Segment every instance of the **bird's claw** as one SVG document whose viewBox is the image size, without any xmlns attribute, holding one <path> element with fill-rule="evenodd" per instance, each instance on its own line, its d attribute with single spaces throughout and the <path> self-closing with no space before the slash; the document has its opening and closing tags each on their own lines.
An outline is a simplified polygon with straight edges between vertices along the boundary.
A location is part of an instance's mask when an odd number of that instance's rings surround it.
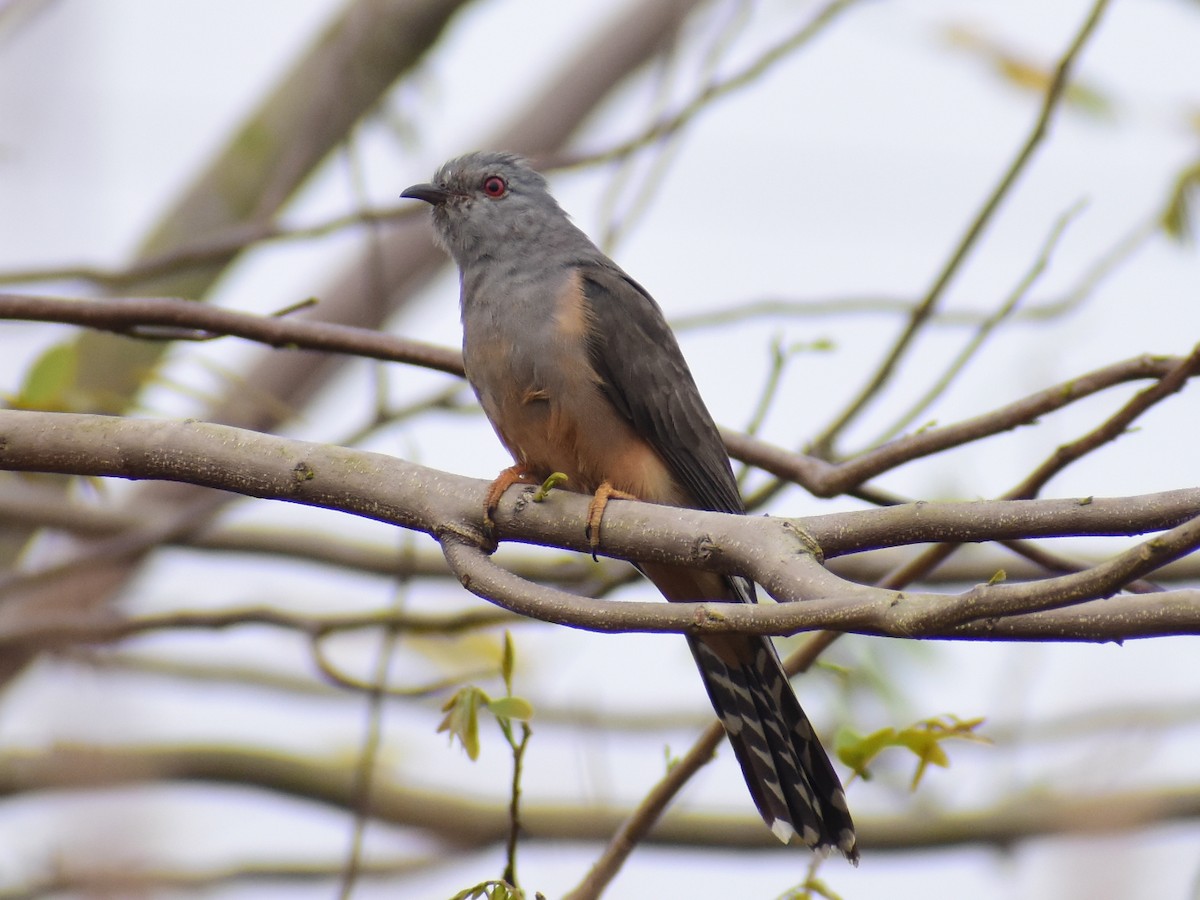
<svg viewBox="0 0 1200 900">
<path fill-rule="evenodd" d="M 514 484 L 530 481 L 531 476 L 523 466 L 516 464 L 501 471 L 491 484 L 485 499 L 483 518 L 483 527 L 485 536 L 494 544 L 496 543 L 496 528 L 494 516 L 502 497 L 506 490 Z"/>
<path fill-rule="evenodd" d="M 609 482 L 605 481 L 597 488 L 589 505 L 585 534 L 588 540 L 593 560 L 598 562 L 598 553 L 601 537 L 601 529 L 604 512 L 610 499 L 638 500 L 636 496 L 617 489 Z"/>
</svg>

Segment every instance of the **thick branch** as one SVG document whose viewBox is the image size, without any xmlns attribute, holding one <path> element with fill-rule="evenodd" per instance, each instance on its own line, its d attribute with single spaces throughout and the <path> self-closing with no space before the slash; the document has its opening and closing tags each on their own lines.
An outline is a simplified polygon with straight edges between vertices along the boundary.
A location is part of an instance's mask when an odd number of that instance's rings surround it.
<svg viewBox="0 0 1200 900">
<path fill-rule="evenodd" d="M 996 502 L 967 504 L 918 504 L 793 521 L 724 515 L 619 500 L 610 505 L 601 547 L 609 555 L 749 574 L 778 599 L 807 602 L 758 607 L 716 603 L 672 604 L 596 601 L 529 583 L 496 566 L 481 549 L 480 517 L 485 484 L 374 453 L 280 438 L 206 423 L 154 421 L 0 410 L 0 469 L 181 481 L 249 495 L 331 508 L 425 532 L 440 539 L 454 570 L 470 589 L 518 613 L 590 630 L 742 631 L 781 634 L 817 628 L 910 636 L 964 635 L 961 626 L 973 620 L 1050 609 L 1115 593 L 1122 583 L 1188 551 L 1199 538 L 1200 489 L 1122 500 Z M 873 589 L 844 581 L 825 569 L 814 554 L 826 544 L 836 553 L 855 546 L 857 530 L 899 543 L 939 540 L 980 540 L 1036 534 L 1114 534 L 1174 527 L 1171 531 L 1087 571 L 1022 585 L 987 584 L 957 596 Z M 531 503 L 525 490 L 509 491 L 496 516 L 503 537 L 585 551 L 585 497 L 559 490 L 545 503 Z M 1171 595 L 1179 631 L 1197 630 L 1200 615 L 1194 591 Z"/>
<path fill-rule="evenodd" d="M 278 556 L 391 577 L 449 577 L 451 573 L 442 553 L 433 549 L 401 552 L 392 541 L 348 537 L 336 530 L 225 523 L 177 537 L 176 544 L 198 550 Z M 53 528 L 83 536 L 104 536 L 172 518 L 172 510 L 147 505 L 135 511 L 86 503 L 33 483 L 14 479 L 0 495 L 0 525 Z M 953 559 L 938 567 L 926 583 L 958 585 L 990 580 L 999 570 L 1006 572 L 1008 581 L 1026 581 L 1052 574 L 1079 571 L 1100 562 L 1092 553 L 1078 559 L 1065 560 L 1041 548 L 1024 551 L 1035 562 L 987 545 L 960 550 Z M 546 555 L 506 546 L 500 549 L 498 561 L 508 570 L 524 578 L 566 586 L 578 593 L 591 593 L 613 582 L 628 580 L 629 569 L 622 561 L 605 559 L 595 562 L 585 556 L 566 553 L 547 561 Z M 862 554 L 833 542 L 848 535 L 830 535 L 837 530 L 832 519 L 828 521 L 823 550 L 831 569 L 844 578 L 861 583 L 875 583 L 909 557 L 903 547 L 886 547 Z M 1137 506 L 1156 507 L 1178 495 L 1180 522 L 1188 516 L 1187 493 L 1170 492 L 1120 500 L 1114 514 L 1128 522 Z M 1155 582 L 1188 583 L 1200 581 L 1200 559 L 1192 555 L 1155 571 Z M 843 530 L 872 528 L 871 524 L 845 525 Z M 1064 501 L 1078 507 L 1080 501 Z"/>
<path fill-rule="evenodd" d="M 316 350 L 416 365 L 460 376 L 464 375 L 460 351 L 358 327 L 293 317 L 259 316 L 173 298 L 65 299 L 0 292 L 0 318 L 73 324 L 122 334 L 204 340 L 224 335 L 239 337 L 278 348 Z M 851 492 L 868 480 L 909 462 L 1035 422 L 1042 416 L 1111 387 L 1137 380 L 1156 379 L 1159 383 L 1145 392 L 1152 402 L 1177 389 L 1195 373 L 1200 346 L 1188 357 L 1141 355 L 1082 375 L 963 422 L 910 435 L 838 464 L 776 447 L 747 435 L 723 429 L 722 436 L 732 456 L 790 482 L 797 483 L 817 497 L 831 497 Z M 1060 449 L 1054 457 L 1055 471 L 1067 462 L 1068 449 Z M 1109 423 L 1106 434 L 1117 428 L 1117 423 Z"/>
</svg>

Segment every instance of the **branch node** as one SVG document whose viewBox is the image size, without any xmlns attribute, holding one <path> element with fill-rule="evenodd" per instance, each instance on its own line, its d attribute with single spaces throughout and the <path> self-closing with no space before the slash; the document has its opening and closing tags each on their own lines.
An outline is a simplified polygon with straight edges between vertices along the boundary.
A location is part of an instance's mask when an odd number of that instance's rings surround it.
<svg viewBox="0 0 1200 900">
<path fill-rule="evenodd" d="M 519 515 L 524 512 L 530 502 L 535 502 L 540 503 L 549 497 L 549 491 L 544 490 L 545 484 L 540 488 L 529 486 L 524 487 L 516 496 L 513 507 L 513 515 Z"/>
<path fill-rule="evenodd" d="M 709 631 L 715 626 L 720 626 L 727 620 L 723 612 L 717 605 L 705 603 L 697 606 L 693 615 L 694 631 Z"/>
<path fill-rule="evenodd" d="M 443 546 L 448 543 L 454 542 L 478 549 L 489 555 L 495 552 L 498 546 L 496 541 L 487 535 L 479 528 L 457 522 L 450 521 L 444 523 L 432 531 L 433 536 Z M 460 579 L 466 587 L 466 582 L 470 580 L 468 575 Z"/>
<path fill-rule="evenodd" d="M 818 541 L 796 519 L 783 519 L 780 520 L 785 531 L 790 532 L 797 540 L 801 547 L 800 553 L 812 556 L 817 562 L 823 565 L 825 561 L 824 552 Z"/>
</svg>

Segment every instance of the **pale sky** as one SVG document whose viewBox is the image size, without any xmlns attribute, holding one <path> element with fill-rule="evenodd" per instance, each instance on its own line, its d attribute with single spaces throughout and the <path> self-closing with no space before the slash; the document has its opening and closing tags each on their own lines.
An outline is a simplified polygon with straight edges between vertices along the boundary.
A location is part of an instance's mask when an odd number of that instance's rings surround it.
<svg viewBox="0 0 1200 900">
<path fill-rule="evenodd" d="M 673 318 L 759 298 L 920 297 L 1033 124 L 1039 98 L 1006 85 L 978 56 L 948 43 L 950 28 L 967 29 L 1047 67 L 1067 47 L 1088 3 L 883 0 L 859 5 L 818 42 L 745 91 L 726 97 L 686 131 L 648 210 L 611 250 Z M 339 6 L 334 0 L 59 0 L 0 40 L 0 270 L 79 263 L 121 265 L 147 228 Z M 994 310 L 1030 268 L 1059 218 L 1080 204 L 1031 299 L 1054 298 L 1111 245 L 1162 205 L 1172 179 L 1200 147 L 1200 10 L 1183 0 L 1114 2 L 1077 71 L 1114 105 L 1108 120 L 1067 109 L 946 297 L 950 310 Z M 895 642 L 848 639 L 829 659 L 895 676 L 904 704 L 856 704 L 853 726 L 865 731 L 950 712 L 1029 728 L 1073 711 L 1123 706 L 1198 702 L 1194 638 L 1089 647 L 930 644 L 910 653 Z M 371 203 L 387 207 L 445 158 L 471 149 L 613 13 L 612 2 L 489 0 L 454 19 L 440 52 L 360 135 L 355 147 Z M 1023 841 L 1005 856 L 984 847 L 901 857 L 867 853 L 856 871 L 833 859 L 820 874 L 844 898 L 1200 897 L 1200 829 L 1193 821 L 1129 835 Z M 946 424 L 1137 353 L 1187 353 L 1200 336 L 1198 251 L 1154 238 L 1077 313 L 1048 325 L 1005 328 L 926 417 Z M 294 706 L 156 683 L 120 693 L 121 677 L 64 665 L 40 667 L 0 702 L 0 745 L 33 746 L 62 739 L 258 740 L 297 752 L 353 752 L 362 732 L 361 704 L 316 701 L 298 733 Z M 850 786 L 855 811 L 920 816 L 924 805 L 983 806 L 1009 788 L 1070 792 L 1200 784 L 1200 730 L 1194 724 L 1161 743 L 1157 732 L 1120 733 L 1089 743 L 1032 742 L 1028 747 L 951 746 L 952 769 L 932 771 L 916 800 L 903 790 L 912 766 L 897 756 L 878 782 Z M 681 342 L 717 421 L 742 428 L 764 379 L 769 342 L 834 341 L 832 351 L 802 354 L 793 364 L 763 436 L 787 447 L 803 443 L 841 408 L 896 333 L 895 319 L 843 317 L 762 320 L 683 334 Z M 236 853 L 336 859 L 348 841 L 347 817 L 192 787 L 151 792 L 121 813 L 131 844 L 98 845 L 96 852 L 143 862 L 189 847 L 184 862 L 198 867 Z M 542 705 L 592 709 L 707 709 L 683 642 L 655 636 L 608 637 L 532 627 L 518 634 L 525 691 Z M 1141 429 L 1051 482 L 1045 496 L 1119 495 L 1194 486 L 1200 391 L 1194 387 L 1143 421 Z M 887 475 L 886 488 L 919 498 L 993 496 L 1012 486 L 1057 445 L 1098 424 L 1129 391 L 1049 417 L 1038 427 Z M 162 553 L 131 591 L 134 609 L 282 601 L 304 608 L 329 609 L 328 588 L 347 582 L 312 567 L 270 568 L 248 561 L 213 575 L 184 553 Z M 807 853 L 721 854 L 640 848 L 609 896 L 775 897 L 804 876 Z M 582 744 L 546 725 L 532 743 L 529 795 L 636 801 L 662 767 L 662 738 Z M 0 805 L 0 889 L 50 865 L 73 841 L 106 834 L 115 801 L 100 795 L 76 803 L 33 797 Z M 241 263 L 220 284 L 215 300 L 236 309 L 268 311 L 321 292 L 355 256 L 353 236 L 276 246 Z M 415 719 L 408 706 L 388 716 L 384 758 L 438 786 L 495 795 L 509 763 L 495 741 L 474 766 L 435 733 L 436 703 Z M 370 448 L 487 479 L 509 462 L 483 420 L 446 417 L 373 439 Z M 223 342 L 173 353 L 166 383 L 145 396 L 150 414 L 184 417 L 256 348 Z M 966 339 L 963 329 L 940 329 L 924 341 L 894 386 L 849 435 L 852 447 L 869 442 L 924 389 Z M 304 670 L 305 647 L 254 629 L 226 634 L 144 640 L 138 647 L 196 661 L 270 659 Z M 353 431 L 369 411 L 371 371 L 351 365 L 287 433 L 333 441 Z M 579 151 L 611 146 L 644 126 L 657 74 L 621 89 L 576 136 Z M 718 71 L 735 72 L 811 15 L 812 2 L 758 2 Z M 455 278 L 449 270 L 391 329 L 446 346 L 459 341 Z M 524 884 L 555 897 L 582 877 L 598 848 L 529 847 L 521 854 Z M 559 202 L 598 240 L 607 224 L 611 168 L 552 177 Z M 286 212 L 288 221 L 308 223 L 356 209 L 348 162 L 334 158 Z M 51 326 L 0 324 L 0 389 L 11 394 L 33 358 L 65 333 Z M 442 897 L 501 871 L 500 849 L 451 861 L 414 882 L 413 897 Z M 682 797 L 683 806 L 751 809 L 731 754 L 726 752 Z M 389 539 L 386 528 L 292 507 L 243 504 L 233 516 Z M 800 696 L 823 729 L 843 712 L 829 674 L 798 681 Z M 330 889 L 239 884 L 214 898 L 329 897 Z M 395 396 L 421 396 L 445 377 L 391 367 Z M 804 516 L 850 506 L 791 492 L 771 511 Z M 364 608 L 388 603 L 392 585 L 363 577 L 345 603 Z M 690 48 L 677 60 L 672 106 L 694 89 L 698 53 Z M 732 7 L 718 3 L 691 24 L 706 47 Z M 367 666 L 374 644 L 360 639 L 339 647 L 350 665 Z M 374 828 L 370 845 L 390 853 L 406 847 L 406 836 Z M 442 584 L 413 592 L 417 606 L 447 603 Z M 84 289 L 68 282 L 36 289 L 69 296 Z M 671 751 L 683 752 L 693 731 L 672 735 Z M 355 897 L 391 896 L 365 881 Z"/>
</svg>

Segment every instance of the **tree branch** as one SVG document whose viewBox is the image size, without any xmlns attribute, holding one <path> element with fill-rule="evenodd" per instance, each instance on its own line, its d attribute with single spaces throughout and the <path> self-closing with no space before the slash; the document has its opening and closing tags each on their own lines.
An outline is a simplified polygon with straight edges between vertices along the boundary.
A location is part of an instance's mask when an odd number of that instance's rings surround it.
<svg viewBox="0 0 1200 900">
<path fill-rule="evenodd" d="M 61 743 L 50 750 L 8 750 L 0 755 L 0 797 L 14 797 L 37 791 L 87 790 L 99 787 L 180 781 L 216 783 L 262 789 L 349 810 L 353 800 L 353 768 L 342 754 L 321 758 L 241 750 L 224 745 L 162 746 L 116 749 Z M 906 851 L 915 848 L 990 843 L 1006 846 L 1016 841 L 1049 834 L 1122 831 L 1159 823 L 1200 818 L 1200 790 L 1186 785 L 1171 788 L 1085 797 L 1056 796 L 1039 789 L 1035 796 L 1016 796 L 1000 807 L 932 815 L 915 819 L 910 815 L 882 818 L 859 817 L 859 842 L 864 852 Z M 463 848 L 502 845 L 508 830 L 507 799 L 491 802 L 445 792 L 418 789 L 380 778 L 368 800 L 369 814 L 380 821 L 417 828 L 450 847 Z M 786 855 L 796 851 L 777 842 L 757 816 L 675 812 L 645 837 L 647 843 L 695 848 L 773 850 Z M 525 839 L 540 842 L 604 841 L 628 814 L 628 810 L 590 804 L 585 806 L 530 804 L 522 808 Z"/>
<path fill-rule="evenodd" d="M 1177 361 L 1166 374 L 1153 385 L 1138 393 L 1116 413 L 1098 427 L 1075 441 L 1060 447 L 1019 485 L 1005 494 L 1006 498 L 1019 499 L 1036 496 L 1047 482 L 1065 467 L 1103 445 L 1116 439 L 1126 432 L 1134 421 L 1158 403 L 1179 390 L 1200 371 L 1200 344 L 1185 358 Z"/>
<path fill-rule="evenodd" d="M 1093 32 L 1108 4 L 1108 0 L 1096 0 L 1085 20 L 1056 66 L 1054 74 L 1047 88 L 1039 114 L 1026 140 L 958 243 L 921 302 L 913 311 L 905 328 L 881 364 L 857 396 L 847 407 L 813 442 L 817 455 L 829 458 L 837 438 L 887 382 L 919 332 L 936 308 L 949 284 L 990 222 L 994 214 L 1013 187 L 1046 134 L 1052 117 L 1065 91 L 1074 62 Z"/>
<path fill-rule="evenodd" d="M 152 327 L 179 329 L 174 338 L 208 339 L 220 335 L 240 337 L 275 347 L 325 351 L 422 366 L 462 377 L 461 352 L 358 327 L 302 319 L 248 314 L 172 298 L 65 299 L 0 292 L 0 318 L 68 323 L 130 335 Z M 1136 380 L 1172 378 L 1169 388 L 1156 387 L 1154 398 L 1179 388 L 1178 379 L 1194 377 L 1200 344 L 1188 358 L 1142 355 L 1076 377 L 985 414 L 955 424 L 910 435 L 838 464 L 789 451 L 724 428 L 721 435 L 733 457 L 803 487 L 817 497 L 832 497 L 847 493 L 871 479 L 903 464 L 1035 422 L 1039 417 L 1111 387 Z"/>
<path fill-rule="evenodd" d="M 685 755 L 676 761 L 615 830 L 604 850 L 581 883 L 565 896 L 563 900 L 592 900 L 599 897 L 619 871 L 635 847 L 647 841 L 674 798 L 697 772 L 713 759 L 725 733 L 723 724 L 718 720 L 710 722 Z M 808 670 L 834 638 L 824 633 L 815 636 L 788 659 L 786 669 L 790 677 Z"/>
<path fill-rule="evenodd" d="M 962 636 L 965 622 L 1050 609 L 1115 593 L 1122 584 L 1190 550 L 1200 538 L 1200 488 L 1117 501 L 1106 499 L 926 504 L 788 520 L 727 515 L 615 500 L 607 513 L 601 548 L 605 554 L 748 574 L 779 600 L 806 602 L 757 607 L 719 603 L 664 604 L 592 600 L 530 583 L 501 569 L 487 557 L 480 521 L 485 484 L 378 454 L 281 438 L 206 423 L 130 420 L 110 417 L 0 410 L 0 469 L 181 481 L 255 496 L 335 509 L 430 534 L 440 541 L 452 568 L 469 589 L 518 613 L 576 627 L 604 631 L 741 631 L 782 634 L 819 628 L 908 636 Z M 865 546 L 855 532 L 868 534 L 867 546 L 949 540 L 957 542 L 1049 534 L 1123 534 L 1172 529 L 1086 571 L 1021 585 L 985 584 L 958 595 L 881 590 L 847 582 L 825 569 L 816 555 L 827 545 L 834 554 Z M 525 490 L 508 492 L 495 516 L 501 535 L 508 539 L 586 551 L 589 544 L 578 523 L 585 521 L 587 497 L 559 490 L 545 503 L 531 503 Z M 1172 598 L 1181 631 L 1198 628 L 1194 592 L 1180 591 Z"/>
<path fill-rule="evenodd" d="M 240 337 L 277 348 L 331 351 L 372 359 L 413 364 L 459 376 L 464 375 L 460 351 L 400 338 L 366 328 L 306 319 L 254 315 L 175 298 L 68 299 L 6 293 L 0 294 L 0 318 L 67 323 L 130 336 L 144 336 L 147 329 L 172 328 L 171 339 L 207 340 L 222 335 Z M 150 333 L 153 338 L 163 339 L 163 334 Z"/>
<path fill-rule="evenodd" d="M 0 652 L 7 646 L 46 649 L 65 645 L 115 643 L 132 636 L 167 630 L 220 630 L 248 626 L 265 626 L 303 634 L 314 641 L 340 632 L 384 628 L 406 633 L 448 635 L 503 625 L 510 627 L 521 620 L 500 610 L 486 609 L 436 615 L 392 611 L 325 615 L 305 615 L 266 606 L 243 607 L 215 611 L 173 611 L 153 615 L 126 617 L 106 609 L 98 621 L 21 621 L 0 623 Z"/>
</svg>

